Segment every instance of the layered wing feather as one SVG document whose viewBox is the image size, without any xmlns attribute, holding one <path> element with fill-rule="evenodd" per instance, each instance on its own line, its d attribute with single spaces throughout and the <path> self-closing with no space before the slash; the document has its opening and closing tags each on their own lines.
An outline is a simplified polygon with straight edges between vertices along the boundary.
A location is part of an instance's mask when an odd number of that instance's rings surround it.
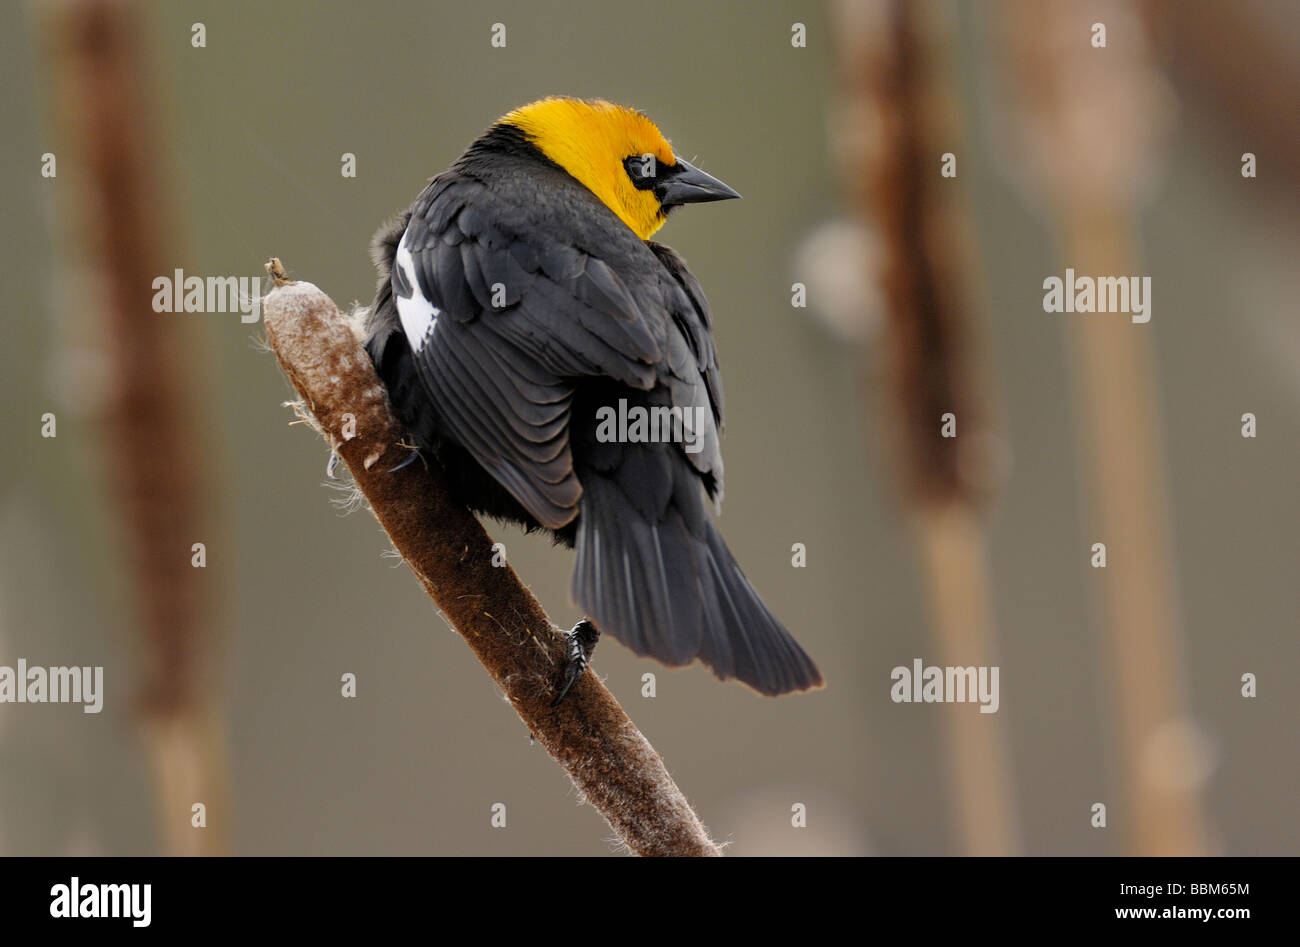
<svg viewBox="0 0 1300 947">
<path fill-rule="evenodd" d="M 686 455 L 711 492 L 721 488 L 722 467 L 719 440 L 721 389 L 703 296 L 673 251 L 643 242 L 581 187 L 561 191 L 567 200 L 545 219 L 504 190 L 454 170 L 434 180 L 415 205 L 397 248 L 392 284 L 399 308 L 413 293 L 436 313 L 422 337 L 410 338 L 416 374 L 439 413 L 446 434 L 463 447 L 544 526 L 558 530 L 576 517 L 582 487 L 575 473 L 569 433 L 575 388 L 586 378 L 609 379 L 636 391 L 666 390 L 669 404 L 682 409 L 699 450 Z"/>
</svg>

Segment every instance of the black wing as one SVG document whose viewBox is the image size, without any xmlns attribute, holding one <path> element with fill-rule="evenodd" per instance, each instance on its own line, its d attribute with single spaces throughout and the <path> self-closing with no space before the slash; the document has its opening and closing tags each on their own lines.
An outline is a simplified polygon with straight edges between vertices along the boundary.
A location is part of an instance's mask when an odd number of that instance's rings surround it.
<svg viewBox="0 0 1300 947">
<path fill-rule="evenodd" d="M 718 431 L 721 415 L 720 380 L 701 293 L 675 253 L 641 241 L 587 190 L 569 179 L 541 182 L 534 193 L 541 205 L 525 203 L 518 178 L 486 184 L 455 169 L 434 180 L 415 205 L 394 257 L 392 275 L 396 306 L 417 293 L 438 311 L 425 339 L 409 341 L 419 381 L 438 410 L 444 433 L 465 448 L 542 525 L 556 530 L 575 518 L 582 489 L 574 470 L 569 433 L 575 388 L 585 378 L 608 378 L 639 392 L 666 387 L 672 406 L 707 406 L 705 430 L 694 432 L 703 449 L 686 455 L 711 492 L 720 488 L 722 469 Z"/>
</svg>

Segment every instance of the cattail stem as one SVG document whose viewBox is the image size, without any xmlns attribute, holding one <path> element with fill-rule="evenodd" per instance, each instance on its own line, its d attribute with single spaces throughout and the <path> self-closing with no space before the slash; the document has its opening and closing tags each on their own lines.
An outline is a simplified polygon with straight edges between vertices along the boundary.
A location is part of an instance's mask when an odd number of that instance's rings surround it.
<svg viewBox="0 0 1300 947">
<path fill-rule="evenodd" d="M 1078 395 L 1076 406 L 1094 513 L 1094 535 L 1106 542 L 1107 568 L 1096 572 L 1105 605 L 1104 623 L 1117 715 L 1123 791 L 1133 810 L 1123 819 L 1132 852 L 1141 855 L 1180 856 L 1206 854 L 1208 838 L 1199 800 L 1200 751 L 1194 728 L 1187 724 L 1186 698 L 1182 678 L 1184 659 L 1175 606 L 1175 583 L 1169 553 L 1169 527 L 1152 357 L 1147 332 L 1122 317 L 1083 315 L 1069 323 L 1068 336 Z M 1068 256 L 1083 273 L 1119 274 L 1137 272 L 1133 224 L 1127 213 L 1100 214 L 1094 207 L 1066 219 Z"/>
<path fill-rule="evenodd" d="M 229 835 L 225 739 L 207 671 L 210 663 L 213 570 L 192 567 L 192 544 L 204 538 L 206 492 L 191 373 L 184 368 L 189 339 L 184 324 L 152 311 L 153 277 L 171 270 L 177 259 L 167 231 L 169 220 L 156 132 L 140 5 L 122 0 L 65 0 L 43 8 L 58 123 L 81 174 L 63 172 L 70 184 L 64 198 L 69 220 L 64 239 L 82 254 L 100 288 L 93 316 L 103 320 L 104 357 L 112 379 L 102 403 L 91 407 L 103 437 L 107 477 L 121 525 L 122 541 L 138 614 L 135 629 L 141 662 L 138 703 L 141 734 L 152 761 L 159 826 L 169 852 L 184 855 L 222 855 Z M 204 805 L 206 827 L 193 826 L 194 804 Z"/>
<path fill-rule="evenodd" d="M 1135 323 L 1123 312 L 1061 314 L 1074 371 L 1075 409 L 1092 508 L 1087 541 L 1106 545 L 1106 568 L 1091 569 L 1093 584 L 1102 603 L 1105 649 L 1116 708 L 1116 753 L 1122 794 L 1113 807 L 1129 851 L 1138 856 L 1204 855 L 1209 848 L 1207 823 L 1199 794 L 1208 771 L 1205 748 L 1188 718 L 1181 633 L 1177 614 L 1155 366 L 1150 349 L 1150 324 Z M 1171 111 L 1163 80 L 1150 61 L 1141 25 L 1131 3 L 1103 0 L 1084 6 L 1028 0 L 1004 0 L 1000 8 L 997 54 L 1011 107 L 1011 138 L 1019 147 L 1019 161 L 1009 170 L 1047 217 L 1065 265 L 1088 277 L 1128 278 L 1141 273 L 1136 216 L 1155 169 Z M 1095 24 L 1110 27 L 1109 45 L 1100 44 Z"/>
<path fill-rule="evenodd" d="M 585 672 L 563 703 L 550 707 L 565 664 L 565 639 L 508 564 L 495 565 L 491 540 L 475 517 L 452 497 L 437 466 L 412 463 L 395 470 L 411 455 L 400 443 L 404 431 L 390 410 L 384 388 L 352 328 L 328 297 L 311 283 L 288 281 L 276 259 L 267 266 L 277 285 L 263 302 L 268 341 L 301 398 L 300 414 L 313 423 L 345 463 L 398 552 L 453 628 L 461 635 L 538 742 L 563 767 L 585 799 L 598 810 L 628 849 L 640 855 L 712 856 L 721 855 L 650 744 L 593 672 Z"/>
<path fill-rule="evenodd" d="M 968 667 L 997 667 L 990 577 L 984 525 L 977 511 L 965 504 L 929 504 L 914 514 L 915 536 L 920 549 L 938 665 Z M 946 723 L 949 766 L 953 783 L 952 798 L 963 851 L 970 855 L 999 856 L 1018 854 L 1018 829 L 1012 803 L 1015 793 L 1006 729 L 997 713 L 983 714 L 966 705 L 952 705 Z"/>
<path fill-rule="evenodd" d="M 935 65 L 945 29 L 927 10 L 905 0 L 846 1 L 836 5 L 843 135 L 838 144 L 848 193 L 862 222 L 879 230 L 886 250 L 882 286 L 887 303 L 883 349 L 890 380 L 887 423 L 900 469 L 899 480 L 915 535 L 932 624 L 933 644 L 943 665 L 962 667 L 995 665 L 996 633 L 981 510 L 990 489 L 989 446 L 998 442 L 988 419 L 987 397 L 973 368 L 977 334 L 973 312 L 972 262 L 965 221 L 952 194 L 955 183 L 940 176 L 941 154 L 959 150 L 946 93 Z M 972 855 L 1014 855 L 1019 847 L 1009 746 L 1002 717 L 956 703 L 945 707 L 951 804 L 959 851 Z M 943 418 L 951 414 L 957 436 L 942 436 Z"/>
</svg>

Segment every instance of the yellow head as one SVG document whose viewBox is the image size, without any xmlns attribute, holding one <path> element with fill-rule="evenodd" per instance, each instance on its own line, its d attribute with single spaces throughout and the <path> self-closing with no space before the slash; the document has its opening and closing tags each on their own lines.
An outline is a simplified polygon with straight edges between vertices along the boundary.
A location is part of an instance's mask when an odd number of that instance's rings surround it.
<svg viewBox="0 0 1300 947">
<path fill-rule="evenodd" d="M 644 241 L 663 225 L 668 210 L 680 204 L 724 199 L 741 196 L 726 185 L 674 156 L 671 147 L 654 123 L 641 112 L 602 100 L 550 97 L 513 110 L 499 121 L 517 128 L 543 153 L 589 189 Z"/>
</svg>

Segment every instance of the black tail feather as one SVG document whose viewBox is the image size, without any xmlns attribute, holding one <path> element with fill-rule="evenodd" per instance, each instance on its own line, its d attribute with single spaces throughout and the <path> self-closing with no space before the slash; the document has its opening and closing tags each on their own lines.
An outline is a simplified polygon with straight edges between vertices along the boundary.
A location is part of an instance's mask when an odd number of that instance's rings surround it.
<svg viewBox="0 0 1300 947">
<path fill-rule="evenodd" d="M 601 631 L 616 638 L 640 656 L 650 656 L 670 666 L 683 666 L 698 657 L 721 679 L 735 678 L 769 696 L 821 686 L 823 679 L 810 658 L 767 608 L 736 563 L 709 517 L 683 516 L 674 502 L 659 522 L 648 521 L 612 480 L 595 473 L 582 476 L 584 491 L 577 531 L 577 555 L 572 590 L 574 599 Z"/>
</svg>

